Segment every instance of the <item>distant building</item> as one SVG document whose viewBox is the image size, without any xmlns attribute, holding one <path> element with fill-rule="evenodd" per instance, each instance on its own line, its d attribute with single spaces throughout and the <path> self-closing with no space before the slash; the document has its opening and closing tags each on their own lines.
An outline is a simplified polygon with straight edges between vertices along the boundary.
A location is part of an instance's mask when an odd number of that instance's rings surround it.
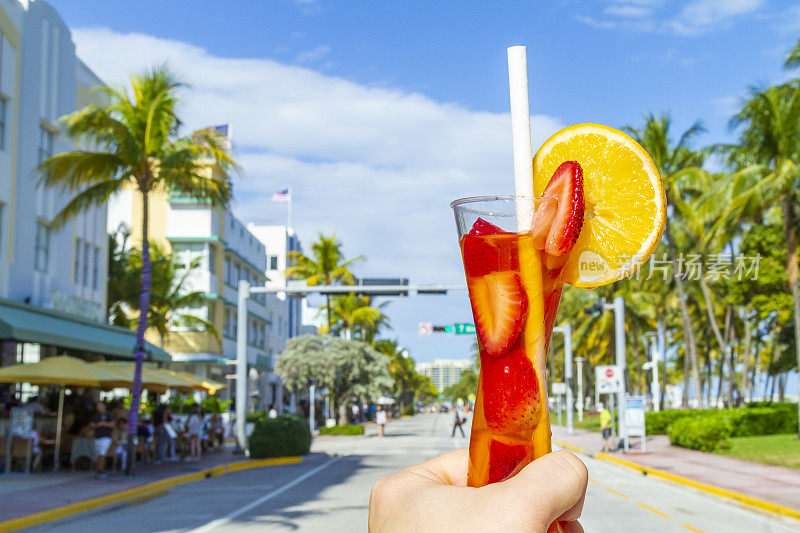
<svg viewBox="0 0 800 533">
<path fill-rule="evenodd" d="M 233 367 L 226 364 L 235 362 L 237 322 L 247 320 L 248 363 L 252 389 L 251 408 L 263 409 L 269 406 L 273 364 L 269 343 L 269 331 L 283 322 L 283 317 L 269 315 L 266 295 L 253 295 L 248 302 L 248 317 L 239 317 L 237 312 L 238 280 L 246 280 L 256 287 L 266 283 L 267 258 L 265 246 L 228 208 L 212 206 L 205 201 L 166 191 L 153 191 L 149 197 L 150 214 L 149 223 L 149 238 L 159 243 L 184 266 L 198 259 L 200 264 L 191 274 L 186 283 L 186 290 L 202 291 L 207 299 L 201 307 L 186 310 L 211 322 L 222 341 L 202 326 L 173 324 L 165 345 L 175 361 L 197 376 L 224 382 L 226 375 L 235 374 Z M 141 195 L 132 190 L 126 190 L 115 196 L 110 203 L 108 230 L 114 232 L 121 224 L 131 231 L 130 243 L 141 247 Z M 205 166 L 208 177 L 222 180 L 228 177 L 223 170 L 210 159 Z M 232 379 L 228 392 L 233 398 L 235 384 Z"/>
<path fill-rule="evenodd" d="M 271 325 L 267 332 L 267 353 L 274 369 L 278 357 L 285 349 L 287 340 L 303 333 L 302 326 L 302 312 L 303 298 L 288 297 L 285 293 L 267 294 L 266 302 L 269 321 Z M 286 287 L 285 271 L 288 264 L 288 252 L 293 251 L 302 252 L 301 244 L 293 229 L 278 225 L 267 225 L 257 226 L 249 223 L 248 228 L 266 248 L 266 286 L 271 287 Z M 272 374 L 269 379 L 268 404 L 276 401 L 276 406 L 281 404 L 294 411 L 297 400 L 296 396 L 285 390 L 279 376 Z"/>
<path fill-rule="evenodd" d="M 438 359 L 433 362 L 422 362 L 416 364 L 416 370 L 421 374 L 428 376 L 436 387 L 438 391 L 442 391 L 447 387 L 457 383 L 460 379 L 462 371 L 472 366 L 471 361 L 464 359 L 456 360 Z"/>
<path fill-rule="evenodd" d="M 104 84 L 76 55 L 69 28 L 54 9 L 45 2 L 30 0 L 5 0 L 0 3 L 0 366 L 57 355 L 68 354 L 91 360 L 102 358 L 132 359 L 135 340 L 133 332 L 106 326 L 107 266 L 106 206 L 87 209 L 61 228 L 52 227 L 52 220 L 72 198 L 75 193 L 39 187 L 35 170 L 40 163 L 54 154 L 74 149 L 75 143 L 63 135 L 59 118 L 93 103 L 101 103 L 100 95 L 90 90 Z M 150 357 L 167 360 L 165 352 L 149 346 Z"/>
</svg>

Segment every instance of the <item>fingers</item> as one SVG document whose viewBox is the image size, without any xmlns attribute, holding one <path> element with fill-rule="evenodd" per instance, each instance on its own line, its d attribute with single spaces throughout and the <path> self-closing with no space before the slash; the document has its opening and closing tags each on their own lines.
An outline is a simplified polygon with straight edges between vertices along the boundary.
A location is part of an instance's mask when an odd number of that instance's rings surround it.
<svg viewBox="0 0 800 533">
<path fill-rule="evenodd" d="M 406 470 L 427 477 L 441 484 L 457 486 L 466 486 L 469 456 L 467 447 L 452 452 L 446 453 L 409 468 Z"/>
<path fill-rule="evenodd" d="M 546 525 L 558 519 L 567 523 L 578 519 L 582 512 L 586 488 L 588 481 L 588 473 L 584 464 L 573 453 L 566 451 L 558 451 L 544 456 L 528 465 L 515 476 L 502 484 L 515 494 L 511 497 L 517 498 L 526 505 L 527 511 L 541 519 Z"/>
</svg>

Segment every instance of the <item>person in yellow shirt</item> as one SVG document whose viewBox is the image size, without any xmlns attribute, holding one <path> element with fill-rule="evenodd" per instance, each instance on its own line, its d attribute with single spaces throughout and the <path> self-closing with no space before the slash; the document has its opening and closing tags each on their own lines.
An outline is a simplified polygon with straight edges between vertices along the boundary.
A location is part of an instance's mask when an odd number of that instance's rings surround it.
<svg viewBox="0 0 800 533">
<path fill-rule="evenodd" d="M 611 437 L 611 414 L 607 408 L 600 402 L 598 405 L 602 436 L 602 452 L 611 452 L 611 447 L 610 441 Z"/>
</svg>

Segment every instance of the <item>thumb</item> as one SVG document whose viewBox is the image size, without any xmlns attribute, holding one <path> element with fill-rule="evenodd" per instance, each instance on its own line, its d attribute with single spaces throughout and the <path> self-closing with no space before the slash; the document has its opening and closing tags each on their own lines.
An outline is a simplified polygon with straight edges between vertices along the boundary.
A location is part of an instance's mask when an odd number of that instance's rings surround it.
<svg viewBox="0 0 800 533">
<path fill-rule="evenodd" d="M 502 483 L 504 490 L 511 491 L 509 498 L 522 506 L 522 510 L 546 527 L 556 520 L 567 521 L 575 521 L 581 516 L 588 479 L 588 471 L 582 461 L 572 453 L 562 450 L 545 455 L 526 466 L 517 475 Z"/>
</svg>

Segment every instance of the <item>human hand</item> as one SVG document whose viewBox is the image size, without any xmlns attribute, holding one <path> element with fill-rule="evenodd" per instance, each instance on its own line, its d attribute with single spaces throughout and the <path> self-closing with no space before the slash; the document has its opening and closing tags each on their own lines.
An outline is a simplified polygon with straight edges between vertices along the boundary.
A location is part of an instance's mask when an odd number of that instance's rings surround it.
<svg viewBox="0 0 800 533">
<path fill-rule="evenodd" d="M 564 450 L 548 454 L 528 465 L 511 479 L 479 488 L 467 487 L 468 449 L 460 449 L 440 456 L 378 480 L 373 487 L 369 507 L 369 530 L 374 533 L 395 532 L 470 532 L 474 531 L 535 532 L 557 531 L 555 521 L 565 533 L 582 533 L 583 529 L 577 521 L 582 511 L 588 478 L 587 467 L 573 454 Z"/>
</svg>

